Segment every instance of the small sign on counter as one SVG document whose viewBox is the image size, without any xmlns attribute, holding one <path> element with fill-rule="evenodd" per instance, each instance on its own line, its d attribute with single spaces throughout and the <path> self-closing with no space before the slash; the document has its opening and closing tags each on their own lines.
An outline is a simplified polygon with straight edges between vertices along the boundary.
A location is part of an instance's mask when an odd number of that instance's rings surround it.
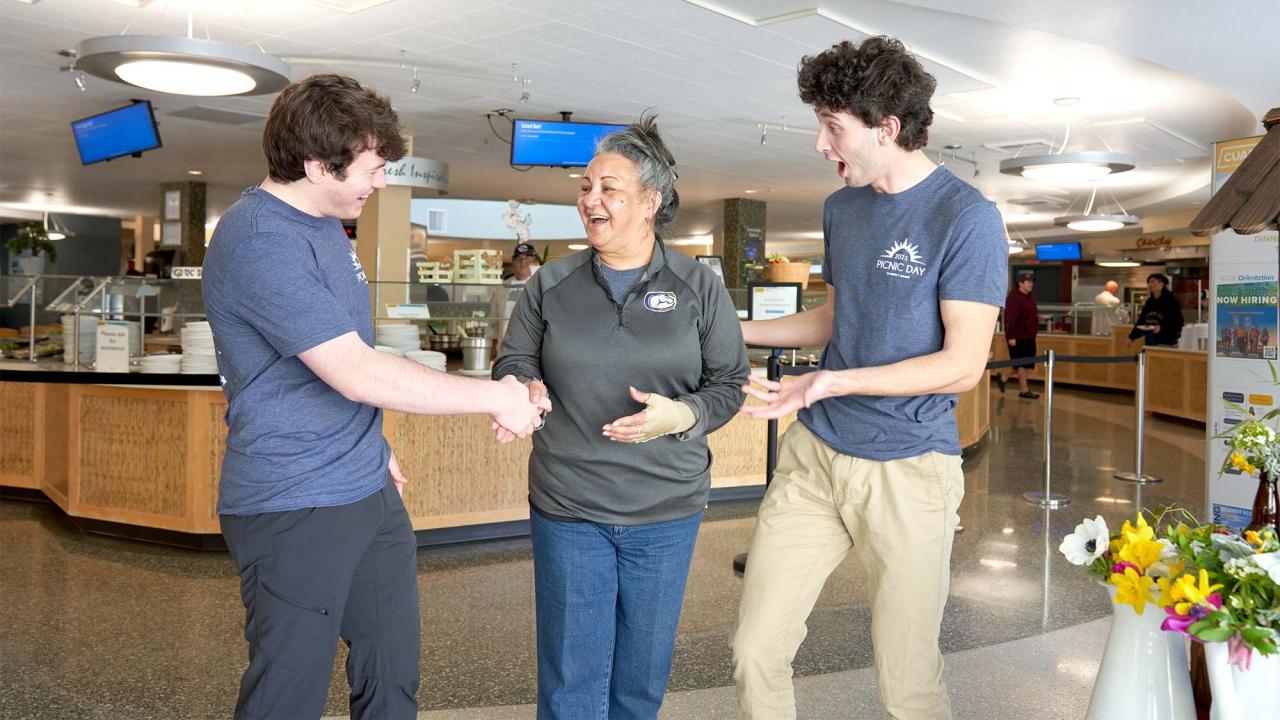
<svg viewBox="0 0 1280 720">
<path fill-rule="evenodd" d="M 388 304 L 386 307 L 386 314 L 388 318 L 397 319 L 430 319 L 429 307 L 425 304 Z"/>
<path fill-rule="evenodd" d="M 202 266 L 175 266 L 170 268 L 171 278 L 177 280 L 198 280 L 202 279 Z"/>
<path fill-rule="evenodd" d="M 95 371 L 100 372 L 129 372 L 130 349 L 129 344 L 129 326 L 108 323 L 97 326 L 96 347 L 96 356 Z"/>
</svg>

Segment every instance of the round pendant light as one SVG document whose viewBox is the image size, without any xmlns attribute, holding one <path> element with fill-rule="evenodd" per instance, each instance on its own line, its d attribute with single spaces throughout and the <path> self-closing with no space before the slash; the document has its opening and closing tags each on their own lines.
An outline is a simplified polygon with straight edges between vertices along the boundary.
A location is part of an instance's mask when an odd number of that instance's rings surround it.
<svg viewBox="0 0 1280 720">
<path fill-rule="evenodd" d="M 277 92 L 289 83 L 291 69 L 287 63 L 272 55 L 257 50 L 211 40 L 174 36 L 117 35 L 91 38 L 78 43 L 75 67 L 98 77 L 155 91 L 179 95 L 208 96 L 259 95 Z"/>
<path fill-rule="evenodd" d="M 1064 226 L 1070 229 L 1085 232 L 1101 232 L 1121 229 L 1125 227 L 1139 225 L 1141 221 L 1137 216 L 1125 214 L 1108 214 L 1095 213 L 1091 214 L 1061 216 L 1054 219 L 1054 225 L 1059 226 Z"/>
<path fill-rule="evenodd" d="M 1133 157 L 1119 153 L 1098 151 L 1083 151 L 1079 152 L 1028 156 L 1002 160 L 999 165 L 1000 172 L 1056 184 L 1080 184 L 1098 180 L 1114 174 L 1131 170 L 1136 166 Z"/>
</svg>

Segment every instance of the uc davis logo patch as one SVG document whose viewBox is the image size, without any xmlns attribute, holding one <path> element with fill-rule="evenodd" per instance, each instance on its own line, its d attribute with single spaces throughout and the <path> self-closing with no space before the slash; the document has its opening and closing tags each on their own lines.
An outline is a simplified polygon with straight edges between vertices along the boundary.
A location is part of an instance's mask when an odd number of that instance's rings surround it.
<svg viewBox="0 0 1280 720">
<path fill-rule="evenodd" d="M 677 303 L 675 292 L 665 291 L 656 291 L 647 293 L 644 299 L 644 304 L 647 309 L 654 312 L 667 312 L 675 308 Z"/>
</svg>

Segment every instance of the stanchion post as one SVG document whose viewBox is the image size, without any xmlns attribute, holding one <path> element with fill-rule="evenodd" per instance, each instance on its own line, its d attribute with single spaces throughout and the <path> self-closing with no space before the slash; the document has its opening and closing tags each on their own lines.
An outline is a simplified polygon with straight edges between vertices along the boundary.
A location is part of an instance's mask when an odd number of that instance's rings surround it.
<svg viewBox="0 0 1280 720">
<path fill-rule="evenodd" d="M 1042 491 L 1024 493 L 1023 498 L 1028 502 L 1047 509 L 1058 509 L 1066 506 L 1070 503 L 1069 497 L 1051 492 L 1052 460 L 1052 429 L 1054 386 L 1055 352 L 1050 348 L 1046 353 L 1045 372 L 1045 409 L 1044 432 L 1043 487 Z"/>
<path fill-rule="evenodd" d="M 1162 478 L 1144 473 L 1144 466 L 1146 383 L 1146 353 L 1144 348 L 1137 356 L 1137 372 L 1135 397 L 1136 405 L 1136 414 L 1135 463 L 1133 472 L 1118 472 L 1114 474 L 1115 479 L 1142 484 L 1149 484 L 1162 482 Z"/>
<path fill-rule="evenodd" d="M 765 481 L 766 489 L 771 482 L 777 463 L 778 441 L 778 421 L 770 418 L 767 422 L 766 471 Z M 781 377 L 781 368 L 779 351 L 775 350 L 768 356 L 766 378 L 773 381 L 779 381 Z M 747 553 L 739 553 L 733 560 L 734 572 L 741 573 L 745 572 Z"/>
</svg>

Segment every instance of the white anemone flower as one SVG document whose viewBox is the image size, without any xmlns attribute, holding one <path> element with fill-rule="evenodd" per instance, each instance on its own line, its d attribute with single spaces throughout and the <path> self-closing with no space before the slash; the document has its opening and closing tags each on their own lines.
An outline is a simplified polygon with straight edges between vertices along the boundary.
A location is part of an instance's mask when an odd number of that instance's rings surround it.
<svg viewBox="0 0 1280 720">
<path fill-rule="evenodd" d="M 1089 565 L 1102 556 L 1108 550 L 1110 541 L 1109 530 L 1103 517 L 1099 514 L 1094 520 L 1086 519 L 1076 527 L 1074 532 L 1064 538 L 1059 548 L 1060 552 L 1073 564 L 1079 566 Z"/>
<path fill-rule="evenodd" d="M 1266 572 L 1273 583 L 1280 585 L 1280 550 L 1268 553 L 1256 554 L 1251 557 L 1253 563 Z"/>
<path fill-rule="evenodd" d="M 1172 569 L 1177 563 L 1179 559 L 1179 554 L 1176 546 L 1169 540 L 1161 537 L 1158 541 L 1162 546 L 1162 550 L 1159 559 L 1149 567 L 1146 573 L 1149 577 L 1158 578 L 1172 578 L 1173 573 Z"/>
</svg>

